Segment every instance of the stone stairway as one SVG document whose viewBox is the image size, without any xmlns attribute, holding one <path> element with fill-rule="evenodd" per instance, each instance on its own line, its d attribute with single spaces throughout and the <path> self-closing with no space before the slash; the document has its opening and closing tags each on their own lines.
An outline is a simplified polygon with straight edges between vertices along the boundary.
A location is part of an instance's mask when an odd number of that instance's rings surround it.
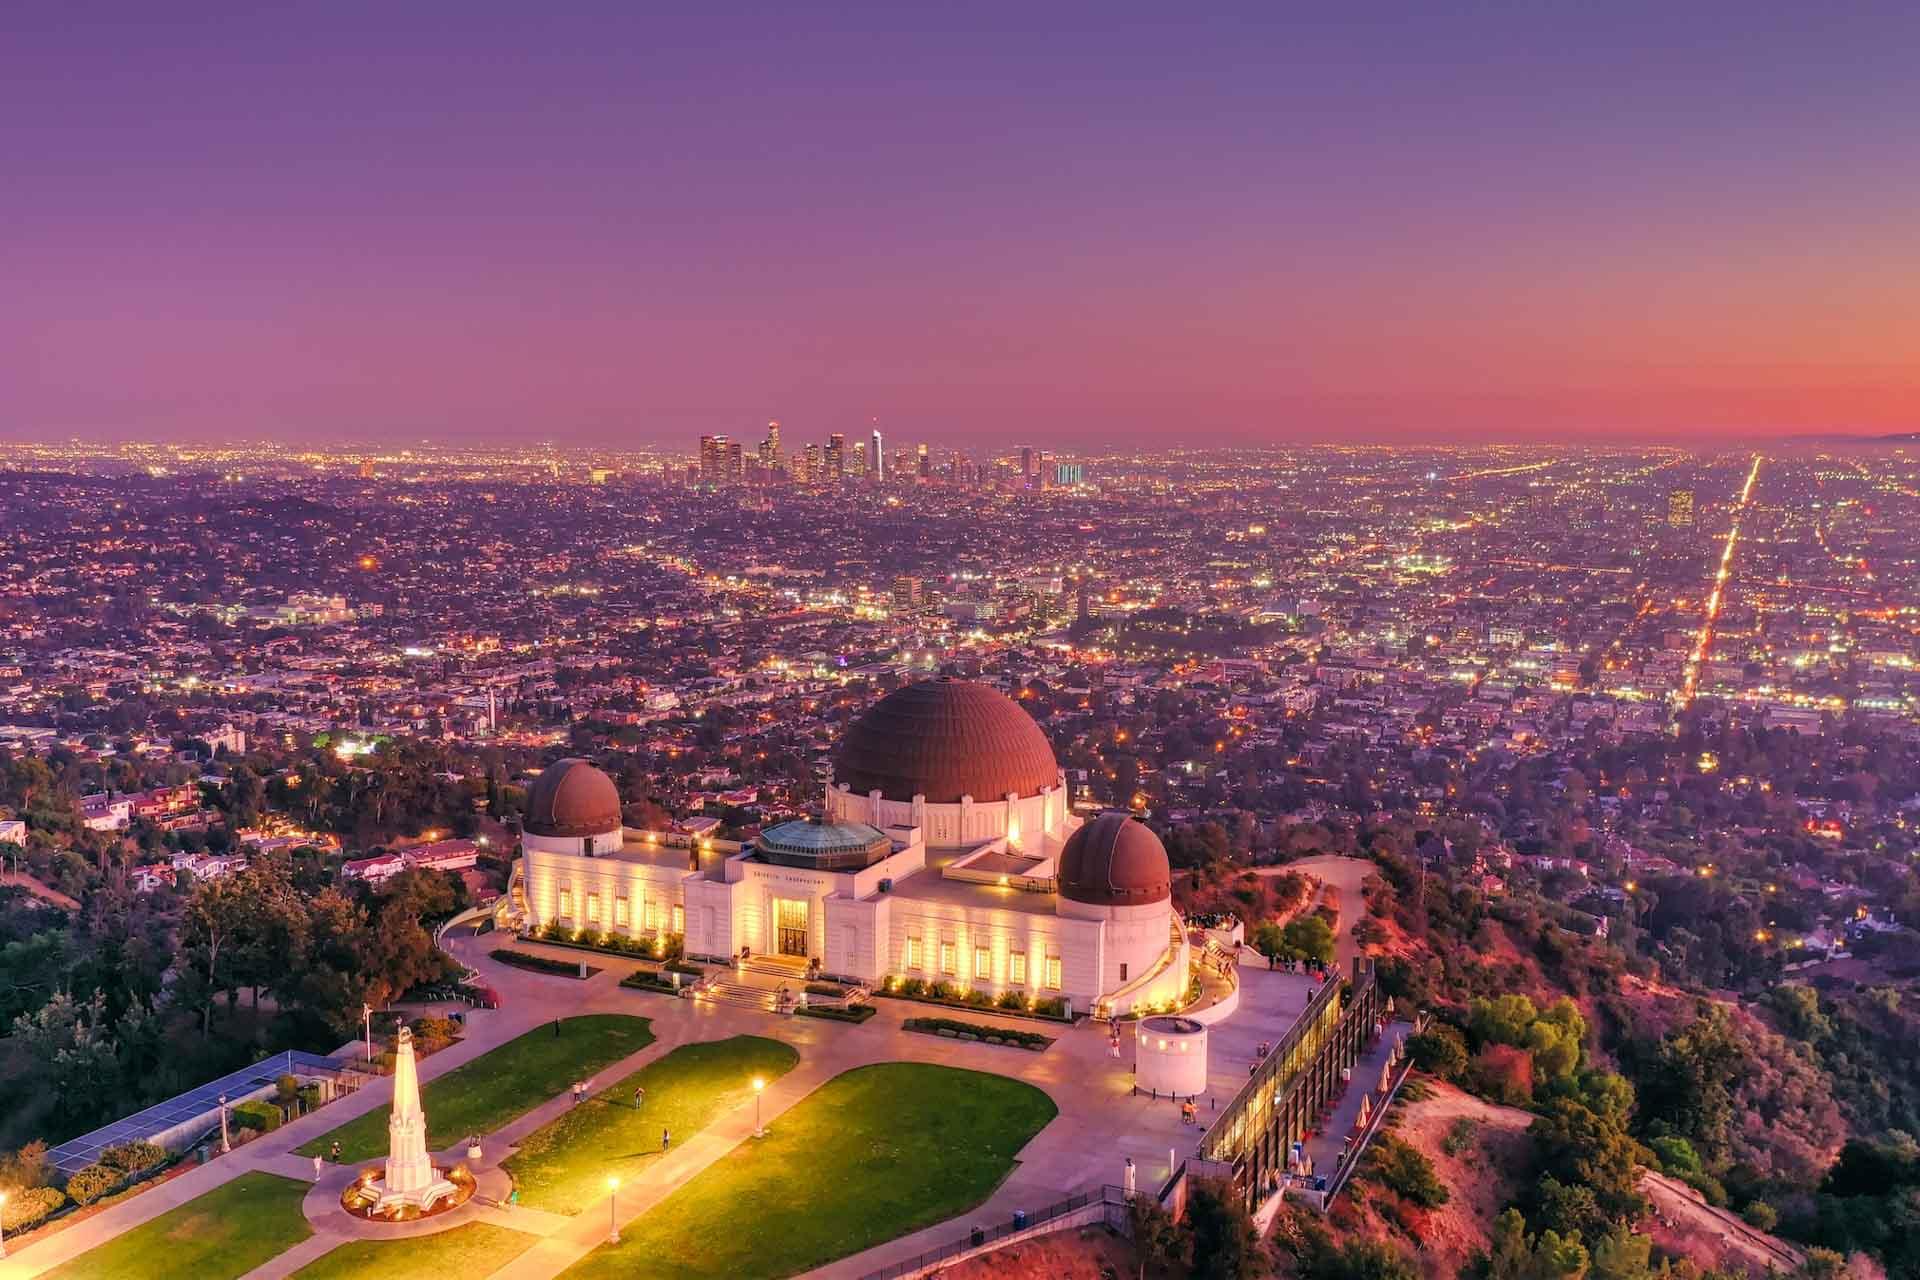
<svg viewBox="0 0 1920 1280">
<path fill-rule="evenodd" d="M 718 1003 L 772 1012 L 775 1008 L 775 992 L 761 987 L 724 980 L 716 980 L 706 987 L 703 993 L 705 999 Z"/>
<path fill-rule="evenodd" d="M 746 972 L 797 984 L 805 983 L 807 968 L 805 961 L 796 958 L 775 956 L 750 956 L 741 967 Z"/>
</svg>

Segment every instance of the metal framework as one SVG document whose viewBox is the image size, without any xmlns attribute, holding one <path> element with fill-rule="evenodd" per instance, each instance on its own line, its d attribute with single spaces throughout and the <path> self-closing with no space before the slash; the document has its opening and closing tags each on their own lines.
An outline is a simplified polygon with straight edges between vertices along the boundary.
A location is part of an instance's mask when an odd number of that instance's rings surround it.
<svg viewBox="0 0 1920 1280">
<path fill-rule="evenodd" d="M 1204 1134 L 1186 1172 L 1194 1176 L 1229 1175 L 1252 1204 L 1285 1173 L 1291 1144 L 1304 1138 L 1325 1105 L 1346 1086 L 1343 1076 L 1370 1047 L 1391 1010 L 1391 1000 L 1381 992 L 1371 959 L 1356 956 L 1348 983 L 1328 983 L 1316 993 L 1298 1020 Z"/>
</svg>

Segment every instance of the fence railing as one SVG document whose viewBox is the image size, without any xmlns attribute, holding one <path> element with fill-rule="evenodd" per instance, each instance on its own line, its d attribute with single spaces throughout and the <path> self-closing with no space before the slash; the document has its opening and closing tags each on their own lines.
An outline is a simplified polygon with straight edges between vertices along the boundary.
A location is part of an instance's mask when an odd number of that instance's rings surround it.
<svg viewBox="0 0 1920 1280">
<path fill-rule="evenodd" d="M 892 1280 L 915 1275 L 946 1260 L 980 1249 L 1014 1235 L 1025 1233 L 1094 1205 L 1126 1205 L 1127 1197 L 1123 1187 L 1106 1185 L 1096 1190 L 1087 1192 L 1050 1204 L 1035 1212 L 1021 1212 L 1006 1221 L 991 1227 L 977 1226 L 946 1244 L 902 1260 L 866 1274 L 861 1280 Z"/>
</svg>

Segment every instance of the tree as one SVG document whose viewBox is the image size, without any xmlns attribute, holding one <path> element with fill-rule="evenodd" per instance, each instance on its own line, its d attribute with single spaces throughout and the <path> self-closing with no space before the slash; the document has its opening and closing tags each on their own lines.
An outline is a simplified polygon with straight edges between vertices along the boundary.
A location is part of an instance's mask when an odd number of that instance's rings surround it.
<svg viewBox="0 0 1920 1280">
<path fill-rule="evenodd" d="M 1268 921 L 1262 923 L 1255 929 L 1251 945 L 1260 954 L 1272 961 L 1290 957 L 1290 952 L 1287 945 L 1283 928 L 1276 922 Z"/>
<path fill-rule="evenodd" d="M 1191 1244 L 1190 1233 L 1152 1196 L 1135 1195 L 1129 1203 L 1133 1246 L 1140 1265 L 1140 1280 L 1145 1280 L 1149 1273 L 1171 1273 L 1185 1266 Z"/>
<path fill-rule="evenodd" d="M 1457 1080 L 1469 1064 L 1465 1041 L 1458 1029 L 1444 1023 L 1435 1022 L 1424 1031 L 1408 1038 L 1406 1047 L 1414 1064 L 1422 1070 L 1446 1080 Z"/>
<path fill-rule="evenodd" d="M 1248 1213 L 1230 1184 L 1217 1180 L 1195 1179 L 1189 1190 L 1186 1223 L 1192 1237 L 1192 1276 L 1197 1280 L 1254 1280 L 1264 1274 L 1264 1260 L 1259 1235 Z"/>
<path fill-rule="evenodd" d="M 1336 943 L 1333 929 L 1325 918 L 1316 913 L 1297 917 L 1286 925 L 1283 934 L 1285 950 L 1293 957 L 1323 965 L 1332 964 L 1336 953 Z"/>
</svg>

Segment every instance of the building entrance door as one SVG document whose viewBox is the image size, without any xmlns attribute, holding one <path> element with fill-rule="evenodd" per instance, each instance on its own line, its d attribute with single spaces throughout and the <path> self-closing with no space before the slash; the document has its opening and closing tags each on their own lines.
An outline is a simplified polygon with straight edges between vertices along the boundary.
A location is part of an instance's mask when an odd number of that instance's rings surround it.
<svg viewBox="0 0 1920 1280">
<path fill-rule="evenodd" d="M 776 947 L 780 954 L 806 958 L 811 953 L 808 923 L 808 904 L 806 900 L 788 899 L 775 899 Z"/>
</svg>

